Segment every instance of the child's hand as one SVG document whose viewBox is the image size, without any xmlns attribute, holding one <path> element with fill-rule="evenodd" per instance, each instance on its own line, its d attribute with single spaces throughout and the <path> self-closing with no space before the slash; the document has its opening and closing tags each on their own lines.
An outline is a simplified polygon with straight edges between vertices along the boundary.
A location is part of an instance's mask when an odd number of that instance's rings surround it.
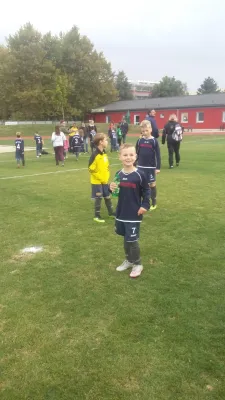
<svg viewBox="0 0 225 400">
<path fill-rule="evenodd" d="M 145 214 L 147 211 L 145 208 L 141 207 L 140 208 L 138 211 L 138 216 Z"/>
<path fill-rule="evenodd" d="M 156 169 L 156 174 L 161 173 L 159 172 L 161 171 Z"/>
<path fill-rule="evenodd" d="M 117 189 L 118 185 L 114 182 L 111 182 L 109 186 L 111 191 L 113 192 Z"/>
</svg>

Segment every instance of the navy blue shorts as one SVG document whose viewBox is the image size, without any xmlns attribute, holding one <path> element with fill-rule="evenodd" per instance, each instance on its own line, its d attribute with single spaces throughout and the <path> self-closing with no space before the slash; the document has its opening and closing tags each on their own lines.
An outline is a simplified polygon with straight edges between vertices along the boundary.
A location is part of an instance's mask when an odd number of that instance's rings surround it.
<svg viewBox="0 0 225 400">
<path fill-rule="evenodd" d="M 139 170 L 143 173 L 144 173 L 145 176 L 149 184 L 155 182 L 156 180 L 156 171 L 155 173 L 156 169 L 154 168 L 144 168 L 138 167 L 138 171 Z"/>
<path fill-rule="evenodd" d="M 98 198 L 103 198 L 110 197 L 109 186 L 108 184 L 92 184 L 92 196 L 91 196 L 93 199 Z"/>
<path fill-rule="evenodd" d="M 133 242 L 139 240 L 140 230 L 140 222 L 124 222 L 116 220 L 115 223 L 115 230 L 116 234 L 123 236 L 124 236 L 126 241 L 129 242 Z"/>
</svg>

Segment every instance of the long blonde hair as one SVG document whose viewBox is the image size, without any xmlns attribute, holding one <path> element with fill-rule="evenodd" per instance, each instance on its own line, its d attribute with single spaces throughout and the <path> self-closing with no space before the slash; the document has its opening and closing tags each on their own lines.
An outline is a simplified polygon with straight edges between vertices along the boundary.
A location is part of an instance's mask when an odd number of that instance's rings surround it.
<svg viewBox="0 0 225 400">
<path fill-rule="evenodd" d="M 177 121 L 178 119 L 176 114 L 171 114 L 169 118 L 170 121 Z"/>
</svg>

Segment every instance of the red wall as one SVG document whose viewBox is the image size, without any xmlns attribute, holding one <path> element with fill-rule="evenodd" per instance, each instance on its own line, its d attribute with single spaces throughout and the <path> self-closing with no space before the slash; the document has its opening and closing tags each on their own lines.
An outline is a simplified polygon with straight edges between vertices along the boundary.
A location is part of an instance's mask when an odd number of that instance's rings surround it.
<svg viewBox="0 0 225 400">
<path fill-rule="evenodd" d="M 225 112 L 225 105 L 224 108 L 197 108 L 193 109 L 167 110 L 157 110 L 156 119 L 159 129 L 162 129 L 168 120 L 170 115 L 174 113 L 178 116 L 178 119 L 181 123 L 181 113 L 188 113 L 188 122 L 182 122 L 183 127 L 188 127 L 190 126 L 194 129 L 219 129 L 221 124 L 222 124 L 223 112 Z M 94 118 L 96 123 L 106 123 L 106 116 L 110 116 L 112 122 L 118 123 L 126 113 L 124 112 L 110 112 L 108 113 L 95 113 Z M 130 120 L 133 125 L 134 121 L 134 115 L 138 115 L 140 118 L 140 123 L 145 117 L 148 111 L 139 111 L 135 112 L 131 111 L 130 114 Z M 204 123 L 196 123 L 196 112 L 204 112 Z M 160 118 L 160 114 L 164 114 L 164 118 Z"/>
</svg>

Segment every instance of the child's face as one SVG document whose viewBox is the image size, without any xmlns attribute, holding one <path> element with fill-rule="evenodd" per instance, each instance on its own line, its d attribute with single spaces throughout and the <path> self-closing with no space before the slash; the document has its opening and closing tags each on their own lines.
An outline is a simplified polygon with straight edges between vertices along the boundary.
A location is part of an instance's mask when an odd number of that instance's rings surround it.
<svg viewBox="0 0 225 400">
<path fill-rule="evenodd" d="M 124 167 L 128 167 L 133 165 L 135 162 L 137 157 L 135 147 L 130 147 L 128 148 L 122 149 L 120 153 L 120 157 L 119 157 Z"/>
<path fill-rule="evenodd" d="M 103 137 L 105 138 L 99 143 L 102 145 L 103 149 L 106 149 L 108 145 L 108 142 L 107 137 Z"/>
<path fill-rule="evenodd" d="M 152 130 L 150 127 L 142 127 L 141 130 L 141 134 L 143 138 L 149 138 L 151 136 Z"/>
</svg>

